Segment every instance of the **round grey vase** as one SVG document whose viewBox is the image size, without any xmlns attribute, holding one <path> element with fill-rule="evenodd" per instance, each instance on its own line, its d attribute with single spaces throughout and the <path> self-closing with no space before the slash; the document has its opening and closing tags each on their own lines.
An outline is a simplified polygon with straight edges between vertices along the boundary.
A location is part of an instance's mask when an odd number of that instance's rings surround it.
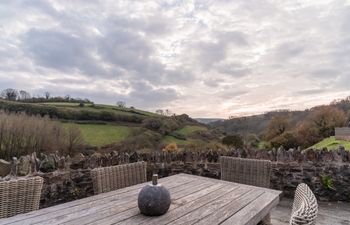
<svg viewBox="0 0 350 225">
<path fill-rule="evenodd" d="M 138 199 L 138 206 L 140 210 L 141 213 L 147 216 L 159 216 L 165 214 L 168 210 L 170 206 L 171 202 L 170 194 L 168 190 L 163 186 L 160 184 L 158 184 L 158 175 L 154 174 L 152 178 L 152 184 L 149 184 L 142 188 L 142 189 L 139 194 Z"/>
</svg>

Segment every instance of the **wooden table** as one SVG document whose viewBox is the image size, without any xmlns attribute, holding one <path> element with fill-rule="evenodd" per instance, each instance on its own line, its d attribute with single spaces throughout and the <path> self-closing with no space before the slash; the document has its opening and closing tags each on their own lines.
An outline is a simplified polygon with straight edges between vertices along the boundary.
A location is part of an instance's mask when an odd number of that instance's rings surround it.
<svg viewBox="0 0 350 225">
<path fill-rule="evenodd" d="M 261 188 L 208 178 L 183 174 L 172 176 L 160 179 L 159 182 L 169 189 L 171 194 L 172 202 L 170 209 L 165 215 L 158 217 L 147 217 L 140 214 L 137 205 L 138 192 L 146 184 L 141 184 L 94 196 L 78 200 L 5 219 L 0 220 L 0 224 L 22 225 L 27 224 L 41 224 L 45 225 L 64 224 L 78 225 L 89 224 L 103 225 L 108 224 L 199 224 L 211 225 L 214 224 L 255 225 L 271 211 L 278 203 L 281 192 L 269 189 Z"/>
</svg>

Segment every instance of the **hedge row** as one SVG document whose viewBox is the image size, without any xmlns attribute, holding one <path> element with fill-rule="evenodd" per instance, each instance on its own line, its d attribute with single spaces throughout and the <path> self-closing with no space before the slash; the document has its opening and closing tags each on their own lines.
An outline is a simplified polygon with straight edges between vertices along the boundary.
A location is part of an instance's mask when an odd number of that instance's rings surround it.
<svg viewBox="0 0 350 225">
<path fill-rule="evenodd" d="M 85 109 L 79 110 L 71 110 L 69 109 L 46 105 L 37 105 L 33 104 L 23 103 L 4 101 L 0 101 L 0 110 L 3 110 L 11 112 L 24 112 L 29 115 L 39 115 L 43 116 L 47 115 L 51 118 L 63 119 L 68 120 L 88 120 L 113 121 L 128 122 L 137 123 L 141 123 L 145 117 L 138 115 L 129 115 L 119 114 L 107 111 L 99 111 L 83 110 Z"/>
</svg>

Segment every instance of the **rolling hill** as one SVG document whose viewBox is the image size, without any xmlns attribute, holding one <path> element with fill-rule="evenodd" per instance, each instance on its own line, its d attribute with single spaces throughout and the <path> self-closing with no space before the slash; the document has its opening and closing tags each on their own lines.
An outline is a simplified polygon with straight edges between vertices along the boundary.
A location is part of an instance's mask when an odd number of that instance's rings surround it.
<svg viewBox="0 0 350 225">
<path fill-rule="evenodd" d="M 202 143 L 204 138 L 200 136 L 211 131 L 206 126 L 192 119 L 186 115 L 182 115 L 169 117 L 146 111 L 133 108 L 122 107 L 110 105 L 87 103 L 82 104 L 74 102 L 46 102 L 34 103 L 11 101 L 0 99 L 0 110 L 4 110 L 17 113 L 22 112 L 32 115 L 48 116 L 53 119 L 61 122 L 64 127 L 75 126 L 79 128 L 86 144 L 93 147 L 99 147 L 115 145 L 125 149 L 126 144 L 140 148 L 160 148 L 165 145 L 171 143 L 175 143 L 181 146 L 196 143 Z"/>
</svg>

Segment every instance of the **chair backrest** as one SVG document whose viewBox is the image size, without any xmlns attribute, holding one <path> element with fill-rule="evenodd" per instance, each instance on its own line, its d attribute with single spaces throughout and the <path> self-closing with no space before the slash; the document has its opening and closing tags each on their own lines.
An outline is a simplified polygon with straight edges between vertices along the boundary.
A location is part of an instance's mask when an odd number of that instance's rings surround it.
<svg viewBox="0 0 350 225">
<path fill-rule="evenodd" d="M 266 160 L 246 159 L 232 157 L 220 156 L 221 175 L 221 179 L 223 180 L 245 184 L 250 185 L 261 187 L 270 188 L 271 161 Z"/>
<path fill-rule="evenodd" d="M 290 221 L 290 225 L 312 225 L 316 224 L 316 220 L 318 211 L 318 206 L 317 201 L 315 196 L 311 190 L 306 184 L 302 183 L 303 184 L 299 184 L 296 190 L 293 204 L 293 208 L 291 217 Z"/>
<path fill-rule="evenodd" d="M 23 178 L 19 178 L 15 180 L 5 181 L 0 181 L 0 218 L 5 218 L 17 215 L 18 214 L 25 213 L 39 209 L 40 199 L 44 179 L 40 177 L 32 177 L 28 178 L 27 177 Z"/>
<path fill-rule="evenodd" d="M 147 166 L 146 162 L 137 162 L 135 163 L 126 164 L 109 167 L 96 168 L 91 171 L 91 175 L 93 183 L 94 193 L 98 194 L 111 191 L 122 188 L 145 182 L 147 181 Z"/>
</svg>

